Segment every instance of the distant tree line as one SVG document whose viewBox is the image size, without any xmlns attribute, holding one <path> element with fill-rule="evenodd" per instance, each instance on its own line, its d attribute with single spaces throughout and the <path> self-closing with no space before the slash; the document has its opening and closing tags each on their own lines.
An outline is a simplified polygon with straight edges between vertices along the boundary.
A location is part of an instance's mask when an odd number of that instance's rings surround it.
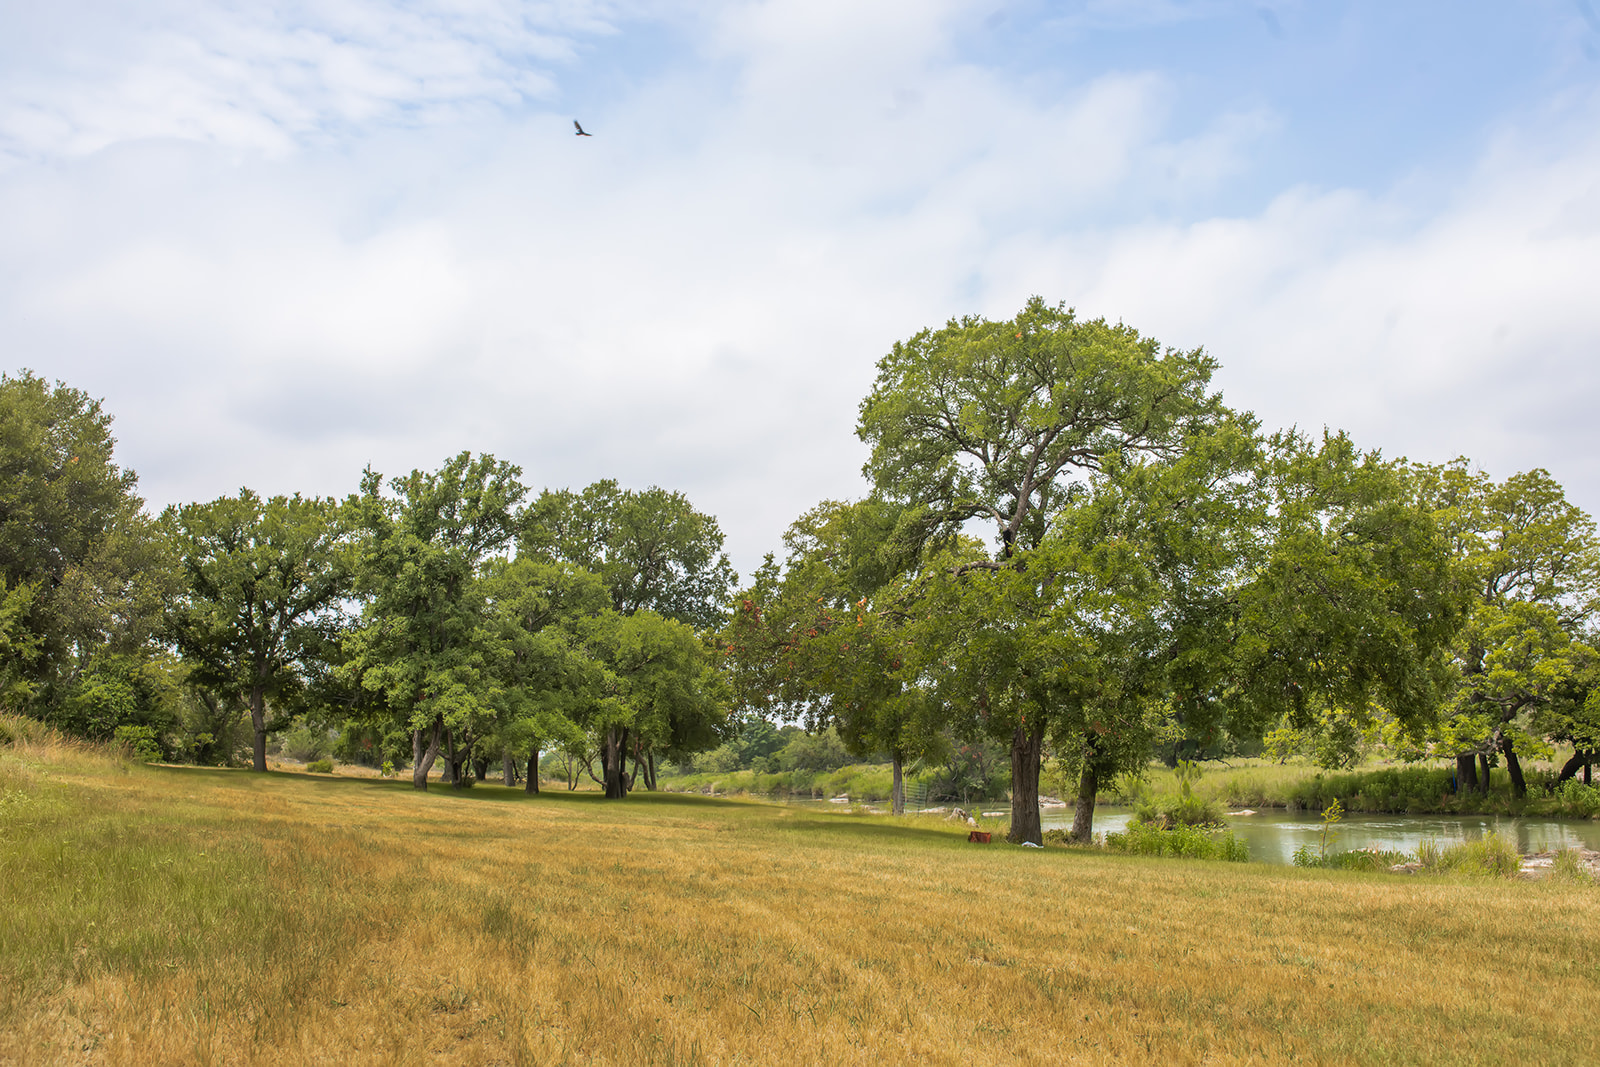
<svg viewBox="0 0 1600 1067">
<path fill-rule="evenodd" d="M 1524 761 L 1573 748 L 1559 777 L 1588 776 L 1600 743 L 1600 547 L 1592 521 L 1542 469 L 1495 481 L 1463 459 L 1436 466 L 1387 459 L 1338 433 L 1267 432 L 1211 388 L 1214 360 L 1033 298 L 1012 320 L 958 319 L 893 345 L 858 413 L 872 493 L 810 508 L 738 592 L 717 522 L 671 490 L 627 490 L 614 481 L 532 495 L 513 464 L 464 452 L 435 469 L 386 478 L 368 469 L 347 499 L 238 495 L 146 515 L 133 474 L 115 465 L 109 415 L 82 391 L 23 372 L 0 381 L 0 702 L 87 737 L 124 740 L 168 758 L 265 766 L 272 737 L 332 738 L 342 757 L 409 771 L 420 789 L 437 766 L 457 788 L 499 772 L 533 791 L 550 754 L 570 786 L 587 773 L 614 799 L 695 758 L 751 766 L 853 755 L 892 765 L 894 810 L 904 810 L 906 768 L 936 766 L 1008 757 L 1013 840 L 1038 842 L 1041 773 L 1076 783 L 1075 837 L 1089 838 L 1096 794 L 1119 773 L 1242 749 L 1341 767 L 1379 743 L 1404 758 L 1454 760 L 1458 789 L 1485 791 L 1494 765 L 1525 793 Z M 827 742 L 813 753 L 793 736 L 797 725 Z"/>
<path fill-rule="evenodd" d="M 508 781 L 525 765 L 527 788 L 536 790 L 542 749 L 598 747 L 608 796 L 624 796 L 641 775 L 654 788 L 657 762 L 716 746 L 724 735 L 728 708 L 713 639 L 735 578 L 718 524 L 679 493 L 600 482 L 580 492 L 546 491 L 532 498 L 511 464 L 464 452 L 437 469 L 386 479 L 369 469 L 349 498 L 261 497 L 251 491 L 146 516 L 133 474 L 115 465 L 109 416 L 83 392 L 24 372 L 0 380 L 0 700 L 81 736 L 131 742 L 165 758 L 226 763 L 247 747 L 251 766 L 265 771 L 269 738 L 299 725 L 340 734 L 347 751 L 374 765 L 409 768 L 419 789 L 439 762 L 452 785 L 469 786 L 496 757 Z"/>
</svg>

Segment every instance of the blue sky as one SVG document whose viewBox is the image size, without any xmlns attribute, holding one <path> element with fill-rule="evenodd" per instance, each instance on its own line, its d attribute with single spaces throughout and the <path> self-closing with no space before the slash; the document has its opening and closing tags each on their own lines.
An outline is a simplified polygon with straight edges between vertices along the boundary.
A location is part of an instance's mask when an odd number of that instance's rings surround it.
<svg viewBox="0 0 1600 1067">
<path fill-rule="evenodd" d="M 1600 285 L 1600 21 L 1594 0 L 1457 3 L 911 0 L 690 3 L 480 0 L 33 4 L 0 0 L 0 332 L 10 370 L 26 366 L 104 397 L 152 507 L 234 491 L 348 493 L 365 465 L 397 473 L 470 447 L 519 462 L 532 485 L 581 485 L 600 477 L 680 488 L 721 519 L 744 571 L 817 499 L 861 493 L 854 414 L 878 358 L 896 340 L 965 312 L 1008 317 L 1034 292 L 1218 357 L 1227 396 L 1272 426 L 1345 427 L 1365 446 L 1432 461 L 1467 453 L 1495 476 L 1544 465 L 1591 511 L 1600 503 Z"/>
</svg>

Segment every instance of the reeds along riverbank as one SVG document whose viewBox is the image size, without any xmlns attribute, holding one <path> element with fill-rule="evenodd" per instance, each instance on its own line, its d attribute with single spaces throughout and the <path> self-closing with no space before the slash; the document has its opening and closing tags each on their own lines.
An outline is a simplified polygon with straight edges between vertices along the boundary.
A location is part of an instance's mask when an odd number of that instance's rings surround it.
<svg viewBox="0 0 1600 1067">
<path fill-rule="evenodd" d="M 1336 798 L 1347 812 L 1394 814 L 1525 815 L 1564 818 L 1600 818 L 1600 789 L 1572 780 L 1559 784 L 1555 770 L 1533 766 L 1526 771 L 1527 797 L 1515 797 L 1504 769 L 1494 770 L 1488 795 L 1457 788 L 1453 768 L 1403 765 L 1330 772 L 1302 765 L 1280 765 L 1251 761 L 1238 766 L 1204 767 L 1200 780 L 1192 785 L 1195 795 L 1234 808 L 1281 808 L 1294 811 L 1324 811 Z M 1153 770 L 1143 787 L 1159 793 L 1177 791 L 1170 775 Z M 1101 802 L 1126 799 L 1122 795 L 1107 793 Z"/>
<path fill-rule="evenodd" d="M 1580 1061 L 1595 1052 L 1589 1021 L 1600 1012 L 1600 972 L 1589 950 L 1600 933 L 1593 885 L 1387 876 L 966 844 L 965 827 L 679 795 L 637 795 L 621 802 L 554 791 L 536 797 L 494 786 L 415 793 L 405 783 L 143 765 L 48 740 L 0 746 L 0 777 L 6 801 L 0 838 L 0 1061 L 81 1063 L 408 1062 L 540 1063 L 991 1062 L 1026 1063 L 1238 1060 L 1359 1062 Z"/>
</svg>

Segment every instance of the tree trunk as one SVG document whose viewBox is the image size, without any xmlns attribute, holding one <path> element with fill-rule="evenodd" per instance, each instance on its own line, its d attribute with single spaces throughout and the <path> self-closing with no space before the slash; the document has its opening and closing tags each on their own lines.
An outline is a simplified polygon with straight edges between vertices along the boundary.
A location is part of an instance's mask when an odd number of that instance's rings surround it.
<svg viewBox="0 0 1600 1067">
<path fill-rule="evenodd" d="M 250 692 L 249 707 L 254 734 L 253 743 L 253 770 L 261 772 L 267 771 L 266 754 L 266 728 L 264 702 L 264 689 L 260 686 L 254 686 Z"/>
<path fill-rule="evenodd" d="M 1558 783 L 1574 778 L 1580 770 L 1585 771 L 1584 784 L 1590 784 L 1587 772 L 1589 764 L 1594 754 L 1580 750 L 1575 750 L 1574 754 L 1563 766 L 1558 777 Z"/>
<path fill-rule="evenodd" d="M 530 748 L 527 765 L 525 792 L 535 794 L 539 793 L 539 759 L 540 749 L 536 745 Z"/>
<path fill-rule="evenodd" d="M 1490 790 L 1491 775 L 1488 754 L 1479 752 L 1478 757 L 1481 773 L 1481 791 L 1486 797 Z"/>
<path fill-rule="evenodd" d="M 655 761 L 653 749 L 647 752 L 645 768 L 645 779 L 647 790 L 652 791 L 656 791 L 658 787 Z"/>
<path fill-rule="evenodd" d="M 1012 782 L 1011 823 L 1008 840 L 1017 845 L 1026 841 L 1042 845 L 1042 834 L 1039 805 L 1039 783 L 1044 725 L 1041 719 L 1031 725 L 1026 722 L 1019 724 L 1015 730 L 1011 747 Z"/>
<path fill-rule="evenodd" d="M 516 770 L 513 755 L 509 747 L 502 752 L 502 773 L 504 786 L 511 787 L 515 784 Z"/>
<path fill-rule="evenodd" d="M 472 760 L 475 781 L 480 782 L 486 781 L 488 776 L 488 758 L 480 756 Z"/>
<path fill-rule="evenodd" d="M 442 722 L 437 718 L 431 728 L 426 732 L 429 738 L 425 747 L 423 740 L 425 731 L 418 729 L 412 730 L 413 742 L 413 789 L 427 791 L 427 778 L 438 755 Z"/>
<path fill-rule="evenodd" d="M 1457 767 L 1457 792 L 1476 792 L 1478 788 L 1477 777 L 1475 769 L 1475 754 L 1471 753 L 1460 754 L 1456 757 Z"/>
<path fill-rule="evenodd" d="M 626 797 L 628 786 L 625 763 L 627 754 L 628 730 L 622 727 L 612 727 L 604 734 L 602 758 L 603 765 L 605 797 L 609 799 L 621 799 Z"/>
<path fill-rule="evenodd" d="M 1086 845 L 1092 843 L 1093 817 L 1098 789 L 1098 773 L 1092 758 L 1086 758 L 1081 772 L 1076 800 L 1073 826 L 1069 837 L 1073 842 Z"/>
<path fill-rule="evenodd" d="M 903 776 L 903 763 L 899 753 L 893 753 L 892 758 L 893 784 L 892 789 L 892 814 L 896 816 L 905 815 L 905 798 Z"/>
<path fill-rule="evenodd" d="M 458 790 L 471 786 L 471 780 L 468 774 L 471 748 L 470 737 L 467 743 L 458 745 L 454 729 L 446 731 L 448 743 L 446 759 L 451 787 Z"/>
<path fill-rule="evenodd" d="M 1514 796 L 1521 799 L 1526 797 L 1526 786 L 1519 760 L 1515 752 L 1513 742 L 1509 739 L 1502 739 L 1501 743 L 1513 789 Z"/>
</svg>

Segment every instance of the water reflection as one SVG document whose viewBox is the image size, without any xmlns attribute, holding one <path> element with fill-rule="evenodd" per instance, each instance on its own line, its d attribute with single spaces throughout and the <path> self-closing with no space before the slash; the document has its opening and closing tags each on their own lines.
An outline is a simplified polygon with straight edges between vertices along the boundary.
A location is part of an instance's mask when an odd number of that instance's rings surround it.
<svg viewBox="0 0 1600 1067">
<path fill-rule="evenodd" d="M 1510 818 L 1487 816 L 1412 816 L 1348 814 L 1331 829 L 1329 853 L 1373 848 L 1414 854 L 1422 840 L 1430 837 L 1445 845 L 1479 838 L 1487 831 L 1496 830 L 1513 841 L 1525 853 L 1572 847 L 1600 850 L 1600 822 Z M 1231 817 L 1225 821 L 1248 846 L 1252 861 L 1288 864 L 1301 844 L 1319 848 L 1323 823 L 1318 813 L 1266 811 L 1256 815 Z M 1124 830 L 1132 814 L 1126 809 L 1100 807 L 1095 811 L 1095 832 Z M 1045 828 L 1071 828 L 1072 812 L 1046 811 L 1041 819 Z"/>
</svg>

